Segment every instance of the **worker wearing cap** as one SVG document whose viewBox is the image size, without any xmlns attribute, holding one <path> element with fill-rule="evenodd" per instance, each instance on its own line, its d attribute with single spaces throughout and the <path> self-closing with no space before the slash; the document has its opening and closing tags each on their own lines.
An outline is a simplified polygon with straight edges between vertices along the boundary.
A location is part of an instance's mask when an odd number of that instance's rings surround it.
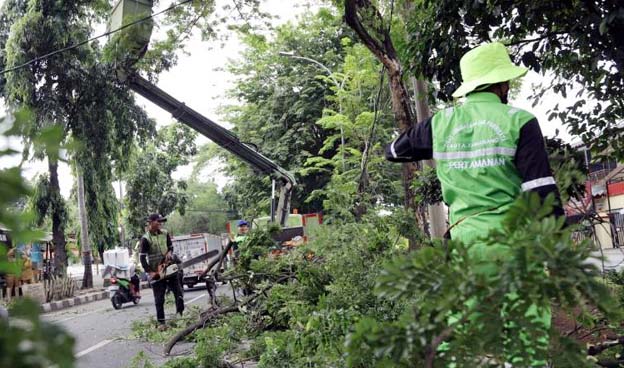
<svg viewBox="0 0 624 368">
<path fill-rule="evenodd" d="M 249 224 L 248 222 L 244 220 L 240 220 L 238 223 L 238 232 L 236 236 L 234 237 L 234 241 L 237 243 L 241 243 L 247 239 L 249 231 Z"/>
<path fill-rule="evenodd" d="M 522 192 L 536 192 L 542 199 L 551 193 L 560 198 L 550 167 L 543 137 L 537 119 L 531 113 L 508 105 L 509 82 L 526 74 L 527 69 L 513 64 L 504 45 L 500 43 L 487 43 L 467 52 L 460 61 L 460 66 L 463 83 L 453 94 L 454 98 L 466 97 L 463 104 L 440 111 L 433 116 L 405 131 L 386 148 L 386 159 L 396 162 L 406 162 L 430 159 L 435 159 L 437 176 L 440 180 L 444 202 L 449 206 L 450 237 L 470 245 L 469 254 L 475 263 L 483 266 L 483 272 L 489 273 L 496 272 L 495 260 L 503 260 L 510 254 L 506 247 L 487 246 L 476 241 L 488 234 L 491 229 L 500 228 L 507 212 Z M 550 313 L 547 306 L 537 308 L 545 328 L 550 325 Z M 558 205 L 554 210 L 554 215 L 563 215 L 562 207 Z"/>
<path fill-rule="evenodd" d="M 172 275 L 166 278 L 159 273 L 161 264 L 173 260 L 173 246 L 171 238 L 167 231 L 162 228 L 162 224 L 167 219 L 159 214 L 153 214 L 148 217 L 147 231 L 140 240 L 140 261 L 144 271 L 148 273 L 149 277 L 152 282 L 152 288 L 154 295 L 156 309 L 157 319 L 160 325 L 159 329 L 165 329 L 165 315 L 164 310 L 165 294 L 168 286 L 173 293 L 175 298 L 176 312 L 182 315 L 184 308 L 184 302 L 182 290 L 182 286 L 179 281 L 179 277 Z"/>
<path fill-rule="evenodd" d="M 238 259 L 240 252 L 240 245 L 247 239 L 249 231 L 249 223 L 244 220 L 239 220 L 237 226 L 238 230 L 236 236 L 230 236 L 230 240 L 232 244 L 232 251 L 234 255 L 234 259 Z"/>
</svg>

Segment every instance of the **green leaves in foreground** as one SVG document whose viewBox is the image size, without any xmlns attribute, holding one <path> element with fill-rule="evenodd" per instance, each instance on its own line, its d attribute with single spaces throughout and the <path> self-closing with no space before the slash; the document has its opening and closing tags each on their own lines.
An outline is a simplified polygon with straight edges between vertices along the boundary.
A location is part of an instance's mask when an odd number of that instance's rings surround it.
<svg viewBox="0 0 624 368">
<path fill-rule="evenodd" d="M 74 339 L 60 328 L 39 319 L 40 305 L 27 299 L 20 299 L 13 304 L 9 311 L 9 319 L 0 319 L 0 367 L 23 368 L 44 368 L 51 367 L 68 368 L 73 367 L 74 360 L 73 349 Z M 31 211 L 17 211 L 16 203 L 33 194 L 31 189 L 23 178 L 20 166 L 0 170 L 0 224 L 11 230 L 11 239 L 15 244 L 32 242 L 42 238 L 43 233 L 33 229 L 32 224 L 35 219 Z M 34 148 L 39 149 L 43 146 L 52 151 L 59 152 L 61 146 L 58 126 L 41 130 L 34 140 Z M 13 117 L 9 131 L 0 132 L 0 137 L 10 136 L 31 122 L 32 115 L 25 109 L 18 111 Z M 7 262 L 7 247 L 0 243 L 0 272 L 19 274 L 19 266 L 14 262 Z M 0 159 L 4 159 L 13 152 L 3 150 L 0 154 Z"/>
<path fill-rule="evenodd" d="M 381 323 L 372 319 L 362 319 L 347 340 L 349 366 L 369 366 L 387 367 L 444 366 L 453 361 L 457 367 L 500 366 L 505 362 L 513 362 L 515 367 L 524 367 L 553 355 L 551 346 L 557 346 L 557 366 L 583 367 L 589 365 L 579 345 L 562 339 L 556 331 L 546 331 L 543 320 L 549 325 L 551 309 L 560 309 L 564 312 L 581 311 L 581 321 L 590 321 L 597 315 L 594 309 L 612 322 L 619 320 L 621 316 L 606 286 L 600 281 L 597 268 L 587 263 L 589 245 L 585 243 L 575 245 L 571 240 L 572 228 L 564 228 L 564 220 L 549 216 L 554 200 L 549 197 L 542 206 L 538 197 L 527 197 L 517 201 L 509 212 L 502 228 L 493 230 L 488 237 L 474 244 L 467 245 L 454 240 L 445 247 L 425 248 L 409 256 L 396 259 L 386 265 L 376 284 L 376 292 L 379 297 L 394 301 L 408 301 L 410 306 L 397 321 Z M 551 352 L 545 349 L 550 334 Z"/>
<path fill-rule="evenodd" d="M 23 368 L 40 368 L 51 367 L 68 368 L 73 367 L 74 358 L 73 351 L 74 339 L 60 328 L 39 319 L 39 305 L 32 301 L 26 299 L 17 301 L 9 311 L 10 319 L 6 320 L 0 318 L 0 367 Z"/>
</svg>

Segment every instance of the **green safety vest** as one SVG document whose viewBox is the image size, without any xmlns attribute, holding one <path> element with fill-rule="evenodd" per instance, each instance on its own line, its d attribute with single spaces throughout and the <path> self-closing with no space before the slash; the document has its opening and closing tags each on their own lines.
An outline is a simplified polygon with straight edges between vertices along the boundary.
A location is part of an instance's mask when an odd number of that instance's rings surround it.
<svg viewBox="0 0 624 368">
<path fill-rule="evenodd" d="M 441 184 L 443 198 L 450 208 L 450 229 L 452 238 L 468 242 L 487 235 L 490 229 L 500 227 L 505 214 L 521 192 L 521 177 L 513 162 L 515 155 L 521 128 L 535 117 L 528 112 L 503 104 L 495 94 L 487 92 L 477 92 L 469 95 L 463 105 L 439 111 L 432 119 L 433 157 L 436 161 L 436 171 Z"/>
<path fill-rule="evenodd" d="M 238 234 L 237 234 L 234 239 L 234 243 L 235 242 L 239 244 L 243 242 L 247 239 L 248 235 Z"/>
<path fill-rule="evenodd" d="M 142 236 L 149 242 L 150 246 L 149 252 L 147 256 L 150 268 L 154 271 L 158 271 L 158 266 L 163 260 L 168 250 L 167 245 L 167 234 L 168 234 L 166 230 L 161 230 L 161 234 L 152 234 L 148 231 Z"/>
</svg>

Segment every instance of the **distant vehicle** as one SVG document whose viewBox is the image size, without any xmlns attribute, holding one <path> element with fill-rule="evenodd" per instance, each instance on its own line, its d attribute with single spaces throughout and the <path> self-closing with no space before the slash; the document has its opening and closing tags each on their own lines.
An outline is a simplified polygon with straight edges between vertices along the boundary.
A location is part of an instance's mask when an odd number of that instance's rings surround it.
<svg viewBox="0 0 624 368">
<path fill-rule="evenodd" d="M 182 283 L 190 288 L 203 281 L 199 277 L 207 267 L 209 262 L 215 257 L 217 257 L 219 252 L 224 248 L 227 238 L 223 236 L 205 233 L 193 234 L 174 236 L 172 240 L 174 252 L 181 260 L 184 263 L 203 255 L 210 253 L 216 254 L 201 261 L 183 267 L 183 272 Z"/>
</svg>

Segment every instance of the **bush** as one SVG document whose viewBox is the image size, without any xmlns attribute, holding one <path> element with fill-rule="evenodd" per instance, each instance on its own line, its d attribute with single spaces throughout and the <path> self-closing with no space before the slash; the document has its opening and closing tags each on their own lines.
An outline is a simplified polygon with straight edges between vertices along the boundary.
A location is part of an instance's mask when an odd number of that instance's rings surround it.
<svg viewBox="0 0 624 368">
<path fill-rule="evenodd" d="M 349 366 L 389 366 L 402 367 L 425 366 L 444 366 L 451 363 L 458 367 L 472 367 L 485 364 L 484 357 L 488 357 L 488 364 L 501 365 L 505 362 L 513 362 L 515 367 L 524 367 L 551 356 L 560 366 L 575 367 L 591 366 L 580 346 L 562 336 L 555 330 L 545 331 L 532 310 L 536 304 L 547 310 L 552 303 L 568 313 L 581 313 L 580 321 L 589 321 L 594 308 L 613 322 L 619 320 L 620 314 L 608 289 L 599 279 L 599 270 L 586 262 L 589 252 L 588 244 L 574 245 L 571 240 L 572 228 L 564 228 L 564 219 L 548 218 L 553 202 L 552 197 L 542 206 L 536 196 L 519 200 L 509 212 L 503 228 L 492 232 L 482 242 L 489 250 L 498 249 L 505 255 L 499 259 L 480 259 L 471 253 L 475 245 L 468 246 L 459 242 L 450 242 L 447 247 L 426 248 L 388 263 L 378 280 L 375 290 L 378 297 L 411 303 L 399 319 L 383 322 L 373 318 L 362 319 L 348 339 Z M 540 341 L 547 341 L 548 333 L 551 338 L 551 349 L 558 349 L 557 354 L 549 353 Z"/>
</svg>

